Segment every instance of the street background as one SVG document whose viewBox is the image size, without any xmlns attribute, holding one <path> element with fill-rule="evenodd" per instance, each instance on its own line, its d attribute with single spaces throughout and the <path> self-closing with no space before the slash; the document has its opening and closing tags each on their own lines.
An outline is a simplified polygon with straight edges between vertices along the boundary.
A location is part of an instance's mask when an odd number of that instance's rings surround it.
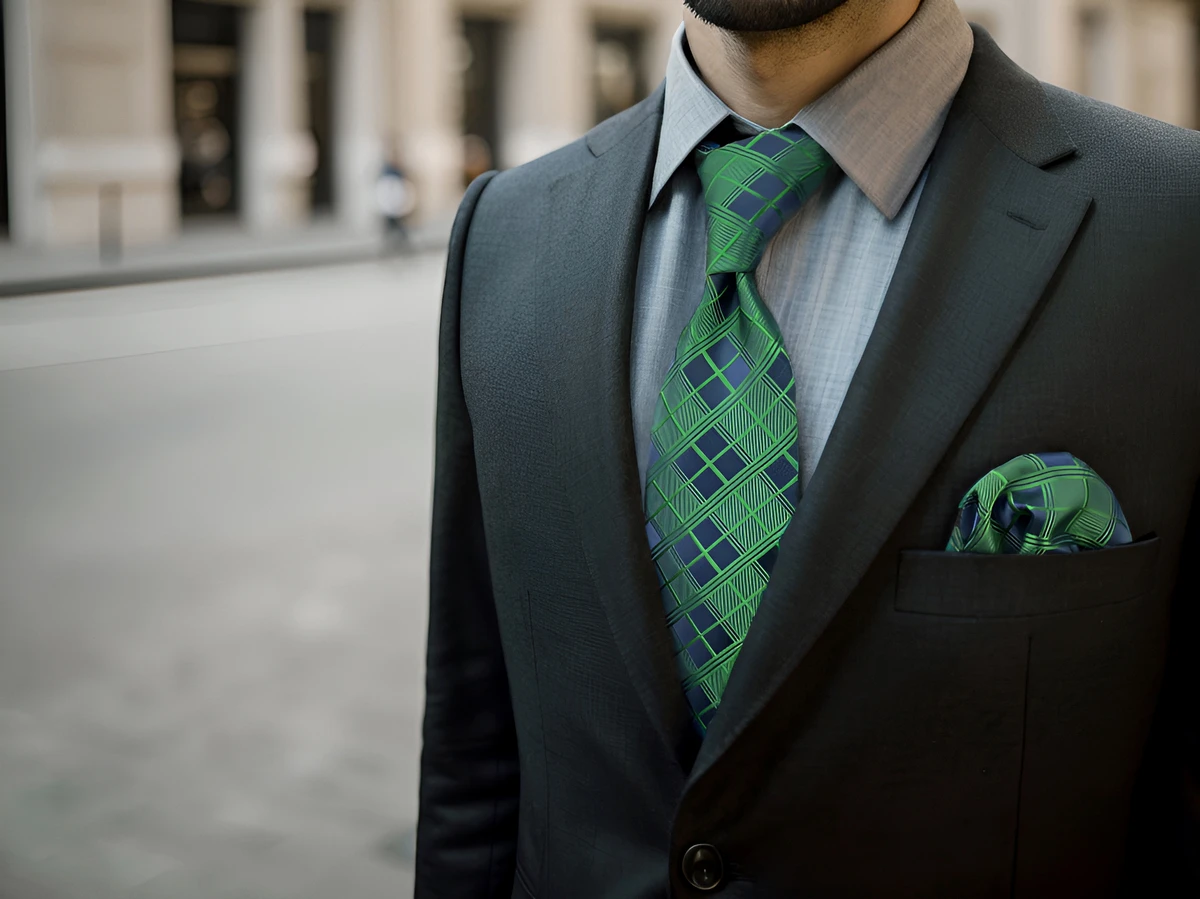
<svg viewBox="0 0 1200 899">
<path fill-rule="evenodd" d="M 442 256 L 430 253 L 405 260 L 254 274 L 0 301 L 0 896 L 4 899 L 390 899 L 410 893 L 422 692 L 437 316 Z"/>
<path fill-rule="evenodd" d="M 0 899 L 392 899 L 410 894 L 423 691 L 437 330 L 445 239 L 463 187 L 482 170 L 515 166 L 571 140 L 656 87 L 681 13 L 678 0 L 0 0 Z M 1188 128 L 1200 125 L 1200 0 L 960 0 L 968 19 L 984 25 L 1017 62 L 1045 80 Z M 407 213 L 385 228 L 385 206 L 398 204 Z"/>
</svg>

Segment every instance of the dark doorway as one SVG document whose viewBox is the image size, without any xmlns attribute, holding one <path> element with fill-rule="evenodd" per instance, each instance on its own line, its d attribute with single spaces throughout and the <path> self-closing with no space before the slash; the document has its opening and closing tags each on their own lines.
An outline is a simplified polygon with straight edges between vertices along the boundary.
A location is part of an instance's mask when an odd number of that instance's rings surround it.
<svg viewBox="0 0 1200 899">
<path fill-rule="evenodd" d="M 309 10 L 305 11 L 305 43 L 306 47 L 309 120 L 317 151 L 316 164 L 311 186 L 311 201 L 313 212 L 331 211 L 334 205 L 333 122 L 333 79 L 335 18 L 333 12 Z"/>
<path fill-rule="evenodd" d="M 239 130 L 238 85 L 241 36 L 241 10 L 238 6 L 192 0 L 172 0 L 174 58 L 175 117 L 182 158 L 179 186 L 182 216 L 189 218 L 236 214 L 239 210 Z"/>
<path fill-rule="evenodd" d="M 463 20 L 464 49 L 466 54 L 463 82 L 463 133 L 465 137 L 465 161 L 464 184 L 497 165 L 499 138 L 499 87 L 504 23 L 494 19 L 468 17 Z"/>
<path fill-rule="evenodd" d="M 3 0 L 0 0 L 0 235 L 6 235 L 9 227 L 8 174 L 7 155 L 7 118 L 6 99 L 7 95 L 5 42 Z"/>
<path fill-rule="evenodd" d="M 644 29 L 600 24 L 596 26 L 594 34 L 595 45 L 593 75 L 594 117 L 596 122 L 602 121 L 633 105 L 645 97 L 647 91 L 643 64 L 645 33 Z"/>
</svg>

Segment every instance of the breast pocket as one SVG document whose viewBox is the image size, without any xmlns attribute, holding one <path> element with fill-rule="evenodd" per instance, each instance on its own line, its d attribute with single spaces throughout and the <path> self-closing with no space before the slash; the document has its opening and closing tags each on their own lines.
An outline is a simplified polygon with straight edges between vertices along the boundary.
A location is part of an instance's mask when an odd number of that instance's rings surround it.
<svg viewBox="0 0 1200 899">
<path fill-rule="evenodd" d="M 1153 532 L 1129 545 L 1069 554 L 1024 555 L 976 554 L 918 550 L 900 551 L 895 601 L 896 611 L 933 615 L 984 618 L 1024 617 L 1069 612 L 1132 600 L 1151 589 L 1160 540 Z"/>
</svg>

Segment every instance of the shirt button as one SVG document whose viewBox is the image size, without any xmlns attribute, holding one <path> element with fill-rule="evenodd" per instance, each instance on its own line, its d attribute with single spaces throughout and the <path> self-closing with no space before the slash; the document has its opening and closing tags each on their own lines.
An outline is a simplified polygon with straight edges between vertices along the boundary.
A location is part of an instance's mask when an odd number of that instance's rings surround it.
<svg viewBox="0 0 1200 899">
<path fill-rule="evenodd" d="M 710 844 L 695 844 L 685 851 L 682 858 L 682 872 L 688 883 L 697 890 L 708 891 L 716 889 L 721 883 L 723 876 L 723 864 L 721 856 L 716 847 Z"/>
</svg>

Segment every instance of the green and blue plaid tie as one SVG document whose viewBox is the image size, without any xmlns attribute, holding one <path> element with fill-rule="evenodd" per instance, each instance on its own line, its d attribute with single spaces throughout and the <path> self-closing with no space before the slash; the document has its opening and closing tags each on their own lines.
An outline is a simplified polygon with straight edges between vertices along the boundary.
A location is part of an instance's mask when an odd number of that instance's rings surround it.
<svg viewBox="0 0 1200 899">
<path fill-rule="evenodd" d="M 706 142 L 697 149 L 696 160 L 708 211 L 707 276 L 703 300 L 682 333 L 655 412 L 645 495 L 646 528 L 675 649 L 677 666 L 697 731 L 705 734 L 767 584 L 782 536 L 798 503 L 797 419 L 792 368 L 776 321 L 758 293 L 753 274 L 769 239 L 818 187 L 831 162 L 827 153 L 798 127 L 791 125 L 721 146 Z"/>
</svg>

